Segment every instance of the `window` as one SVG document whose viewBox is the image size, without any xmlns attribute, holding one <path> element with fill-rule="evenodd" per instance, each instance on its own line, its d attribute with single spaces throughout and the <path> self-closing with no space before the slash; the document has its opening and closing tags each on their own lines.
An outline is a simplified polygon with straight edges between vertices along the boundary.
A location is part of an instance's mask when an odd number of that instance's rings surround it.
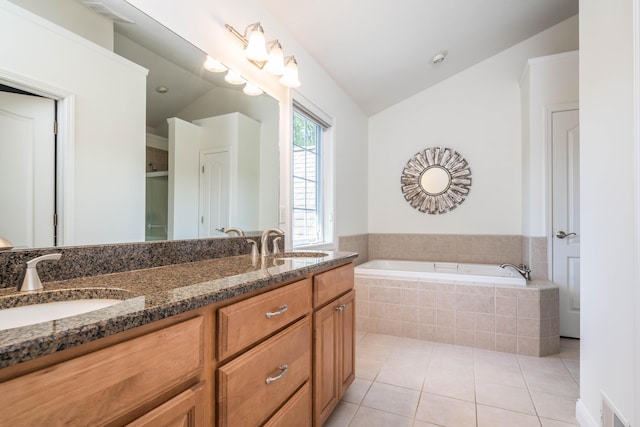
<svg viewBox="0 0 640 427">
<path fill-rule="evenodd" d="M 330 120 L 321 118 L 324 113 L 312 111 L 294 100 L 293 118 L 292 157 L 291 217 L 292 241 L 293 247 L 308 246 L 321 246 L 326 247 L 333 243 L 333 192 L 331 131 Z"/>
</svg>

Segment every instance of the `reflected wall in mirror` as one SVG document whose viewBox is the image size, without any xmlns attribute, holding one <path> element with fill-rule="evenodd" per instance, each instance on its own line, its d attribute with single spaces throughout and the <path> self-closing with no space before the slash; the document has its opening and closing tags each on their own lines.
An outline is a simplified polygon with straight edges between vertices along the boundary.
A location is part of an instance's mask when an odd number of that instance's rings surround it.
<svg viewBox="0 0 640 427">
<path fill-rule="evenodd" d="M 0 0 L 0 25 L 14 35 L 0 42 L 4 58 L 0 67 L 0 84 L 40 96 L 17 95 L 0 91 L 0 155 L 4 171 L 14 171 L 0 180 L 0 196 L 4 202 L 0 225 L 0 235 L 12 241 L 16 247 L 35 247 L 227 236 L 216 229 L 238 226 L 250 232 L 278 226 L 279 218 L 279 102 L 267 95 L 251 97 L 244 94 L 241 87 L 225 83 L 223 76 L 203 69 L 206 54 L 122 0 L 105 0 L 115 22 L 95 13 L 76 0 L 37 2 L 26 0 Z M 14 123 L 28 116 L 5 107 L 1 100 L 10 95 L 56 101 L 59 130 L 56 149 L 46 143 L 58 160 L 36 147 L 35 136 Z M 52 111 L 43 125 L 51 130 Z M 21 179 L 16 179 L 15 170 L 22 171 Z"/>
<path fill-rule="evenodd" d="M 462 203 L 468 195 L 471 184 L 471 173 L 468 163 L 459 153 L 448 148 L 437 147 L 435 148 L 428 148 L 414 155 L 407 163 L 401 177 L 401 188 L 405 198 L 411 206 L 423 213 L 434 214 L 445 213 L 454 209 Z"/>
</svg>

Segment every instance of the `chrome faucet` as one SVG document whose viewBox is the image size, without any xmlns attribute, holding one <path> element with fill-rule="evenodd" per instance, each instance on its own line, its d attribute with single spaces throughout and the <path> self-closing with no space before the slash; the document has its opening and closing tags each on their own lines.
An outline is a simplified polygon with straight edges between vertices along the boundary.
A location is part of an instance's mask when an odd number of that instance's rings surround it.
<svg viewBox="0 0 640 427">
<path fill-rule="evenodd" d="M 273 234 L 280 235 L 278 236 L 283 236 L 285 232 L 280 229 L 275 228 L 273 229 L 268 229 L 263 232 L 261 239 L 261 255 L 264 257 L 269 255 L 268 242 L 269 237 Z"/>
<path fill-rule="evenodd" d="M 236 233 L 238 236 L 243 237 L 245 236 L 245 232 L 242 229 L 233 227 L 235 228 L 228 228 L 221 230 L 225 233 L 229 235 L 231 235 L 231 233 Z"/>
<path fill-rule="evenodd" d="M 27 267 L 24 279 L 22 283 L 17 290 L 23 292 L 28 292 L 37 291 L 43 289 L 42 284 L 37 272 L 36 266 L 40 261 L 51 260 L 59 260 L 63 254 L 60 253 L 56 253 L 52 254 L 49 254 L 34 258 L 26 263 Z"/>
<path fill-rule="evenodd" d="M 513 264 L 508 263 L 504 263 L 499 266 L 502 268 L 510 267 L 517 271 L 523 277 L 527 280 L 531 280 L 531 269 L 526 266 L 525 264 L 521 264 L 517 266 Z"/>
</svg>

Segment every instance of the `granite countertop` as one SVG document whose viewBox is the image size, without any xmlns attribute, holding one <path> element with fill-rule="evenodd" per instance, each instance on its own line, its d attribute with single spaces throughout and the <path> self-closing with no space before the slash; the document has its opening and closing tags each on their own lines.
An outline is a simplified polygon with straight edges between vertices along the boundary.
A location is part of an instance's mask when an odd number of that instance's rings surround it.
<svg viewBox="0 0 640 427">
<path fill-rule="evenodd" d="M 322 251 L 329 255 L 323 257 L 253 258 L 249 255 L 228 257 L 132 271 L 44 283 L 44 291 L 22 295 L 13 288 L 0 290 L 0 309 L 33 303 L 59 301 L 80 296 L 87 298 L 108 298 L 123 299 L 121 303 L 83 314 L 47 322 L 0 331 L 0 369 L 150 323 L 159 320 L 266 287 L 272 284 L 305 275 L 311 272 L 343 264 L 356 258 L 357 254 L 348 252 Z"/>
</svg>

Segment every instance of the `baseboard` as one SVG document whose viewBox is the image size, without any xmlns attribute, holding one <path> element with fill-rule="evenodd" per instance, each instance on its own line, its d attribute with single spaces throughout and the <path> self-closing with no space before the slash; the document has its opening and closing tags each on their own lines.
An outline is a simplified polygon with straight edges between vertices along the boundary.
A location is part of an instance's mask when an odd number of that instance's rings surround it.
<svg viewBox="0 0 640 427">
<path fill-rule="evenodd" d="M 599 425 L 593 418 L 583 403 L 581 399 L 578 399 L 576 403 L 576 418 L 578 422 L 581 427 L 598 427 Z"/>
</svg>

